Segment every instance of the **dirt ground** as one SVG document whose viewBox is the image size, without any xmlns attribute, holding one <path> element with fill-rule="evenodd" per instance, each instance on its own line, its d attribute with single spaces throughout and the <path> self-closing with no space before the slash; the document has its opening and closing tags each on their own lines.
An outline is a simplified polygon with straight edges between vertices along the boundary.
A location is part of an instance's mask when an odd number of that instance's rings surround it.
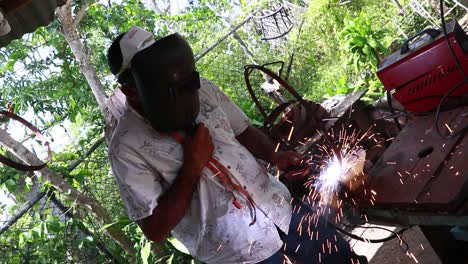
<svg viewBox="0 0 468 264">
<path fill-rule="evenodd" d="M 405 232 L 401 238 L 408 243 L 410 256 L 407 256 L 402 248 L 400 248 L 400 239 L 394 239 L 383 243 L 375 244 L 371 244 L 353 240 L 350 242 L 357 254 L 364 255 L 368 258 L 370 264 L 412 264 L 416 263 L 423 264 L 441 264 L 440 260 L 421 231 L 418 227 L 413 227 Z M 352 231 L 354 233 L 370 239 L 377 239 L 385 237 L 389 235 L 387 231 L 376 229 L 362 229 L 358 228 Z M 390 227 L 384 227 L 393 230 L 397 229 Z"/>
</svg>

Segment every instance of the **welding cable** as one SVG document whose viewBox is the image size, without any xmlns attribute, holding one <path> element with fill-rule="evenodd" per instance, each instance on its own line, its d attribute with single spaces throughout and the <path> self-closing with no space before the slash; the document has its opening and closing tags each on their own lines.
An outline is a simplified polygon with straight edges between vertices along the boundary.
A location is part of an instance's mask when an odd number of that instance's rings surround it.
<svg viewBox="0 0 468 264">
<path fill-rule="evenodd" d="M 468 82 L 468 78 L 462 67 L 462 66 L 451 45 L 449 40 L 445 22 L 444 7 L 443 8 L 444 3 L 443 0 L 439 0 L 440 8 L 440 17 L 442 25 L 443 32 L 445 40 L 449 48 L 451 54 L 455 61 L 457 67 L 464 79 L 461 82 L 454 86 L 445 93 L 441 99 L 438 105 L 435 116 L 435 125 L 436 131 L 440 137 L 445 139 L 449 139 L 462 134 L 466 133 L 468 130 L 468 125 L 458 131 L 454 133 L 450 133 L 449 136 L 444 136 L 441 132 L 439 127 L 440 111 L 442 105 L 446 99 L 446 98 L 463 85 Z"/>
<path fill-rule="evenodd" d="M 388 241 L 389 241 L 395 238 L 398 238 L 408 247 L 407 243 L 403 240 L 401 239 L 401 235 L 409 229 L 405 228 L 404 228 L 397 232 L 381 227 L 361 226 L 360 225 L 354 227 L 369 229 L 379 229 L 392 233 L 390 236 L 384 238 L 378 239 L 368 239 L 351 233 L 343 229 L 330 221 L 328 221 L 328 225 L 329 224 L 338 231 L 343 234 L 353 239 L 368 243 L 382 243 Z"/>
<path fill-rule="evenodd" d="M 392 119 L 406 116 L 411 115 L 410 113 L 402 112 L 403 113 L 399 113 L 394 115 L 389 115 L 380 117 L 372 118 L 375 120 L 381 120 Z"/>
</svg>

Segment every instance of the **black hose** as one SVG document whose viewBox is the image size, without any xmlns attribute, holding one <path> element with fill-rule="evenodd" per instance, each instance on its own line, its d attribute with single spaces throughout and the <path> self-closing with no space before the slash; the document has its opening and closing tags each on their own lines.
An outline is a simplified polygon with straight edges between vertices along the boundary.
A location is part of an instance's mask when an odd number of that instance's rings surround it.
<svg viewBox="0 0 468 264">
<path fill-rule="evenodd" d="M 468 82 L 468 78 L 462 67 L 462 66 L 451 45 L 449 40 L 445 22 L 444 13 L 443 0 L 439 0 L 440 8 L 440 16 L 444 37 L 449 49 L 452 56 L 455 61 L 457 67 L 464 79 L 459 83 L 451 88 L 444 94 L 439 103 L 436 111 L 435 118 L 435 125 L 436 131 L 440 137 L 445 139 L 449 139 L 462 134 L 466 133 L 468 130 L 468 126 L 466 126 L 454 133 L 450 133 L 448 136 L 442 135 L 439 127 L 440 111 L 442 105 L 449 95 L 451 95 L 454 91 L 458 89 Z"/>
</svg>

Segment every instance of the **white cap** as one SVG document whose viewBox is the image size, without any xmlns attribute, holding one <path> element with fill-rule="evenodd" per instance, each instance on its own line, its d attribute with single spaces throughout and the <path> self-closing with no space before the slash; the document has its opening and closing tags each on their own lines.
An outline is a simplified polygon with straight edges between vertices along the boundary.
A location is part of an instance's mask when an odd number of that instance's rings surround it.
<svg viewBox="0 0 468 264">
<path fill-rule="evenodd" d="M 152 45 L 155 41 L 153 34 L 137 26 L 132 26 L 128 32 L 124 35 L 120 41 L 120 47 L 122 54 L 123 59 L 121 68 L 117 76 L 129 68 L 130 68 L 130 63 L 135 54 L 140 51 Z"/>
<path fill-rule="evenodd" d="M 11 28 L 7 20 L 4 17 L 4 19 L 0 21 L 0 36 L 7 35 L 11 30 Z"/>
</svg>

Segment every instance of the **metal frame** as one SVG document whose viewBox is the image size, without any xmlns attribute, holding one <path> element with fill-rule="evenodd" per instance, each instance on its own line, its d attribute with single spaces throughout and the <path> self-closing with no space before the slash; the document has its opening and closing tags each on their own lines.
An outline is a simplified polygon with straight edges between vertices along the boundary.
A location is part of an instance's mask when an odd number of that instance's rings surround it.
<svg viewBox="0 0 468 264">
<path fill-rule="evenodd" d="M 279 8 L 270 14 L 255 17 L 256 20 L 259 21 L 263 37 L 260 39 L 265 40 L 272 40 L 280 38 L 288 34 L 292 30 L 293 26 L 293 22 L 290 20 L 289 15 L 284 6 L 285 5 L 280 5 Z M 274 20 L 272 21 L 276 26 L 276 27 L 281 34 L 274 36 L 267 36 L 267 30 L 264 23 L 269 20 Z M 286 29 L 284 32 L 280 24 L 281 23 Z"/>
</svg>

